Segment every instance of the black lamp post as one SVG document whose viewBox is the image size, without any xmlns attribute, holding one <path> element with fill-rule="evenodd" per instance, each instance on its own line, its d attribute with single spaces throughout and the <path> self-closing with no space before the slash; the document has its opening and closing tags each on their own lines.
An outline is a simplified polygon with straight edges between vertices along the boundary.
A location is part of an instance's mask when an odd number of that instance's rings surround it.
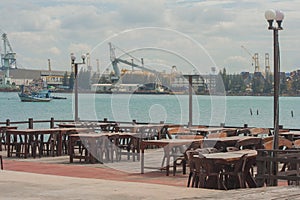
<svg viewBox="0 0 300 200">
<path fill-rule="evenodd" d="M 278 149 L 279 139 L 279 94 L 280 86 L 279 88 L 280 80 L 280 59 L 279 46 L 278 35 L 278 31 L 283 29 L 281 26 L 282 20 L 284 19 L 284 15 L 281 11 L 277 10 L 276 11 L 272 10 L 267 10 L 265 13 L 265 17 L 269 24 L 268 30 L 273 30 L 274 48 L 274 136 L 273 149 Z M 277 26 L 273 26 L 273 21 L 275 20 L 277 24 Z"/>
<path fill-rule="evenodd" d="M 74 70 L 75 80 L 74 84 L 75 88 L 75 122 L 79 121 L 78 108 L 78 81 L 77 77 L 78 73 L 78 65 L 85 64 L 85 59 L 86 57 L 83 53 L 82 57 L 81 55 L 82 61 L 81 63 L 75 63 L 76 58 L 74 54 L 72 52 L 71 55 L 71 62 L 73 66 L 74 64 Z"/>
<path fill-rule="evenodd" d="M 283 29 L 281 26 L 282 21 L 284 17 L 284 15 L 281 11 L 277 10 L 276 11 L 272 10 L 269 10 L 265 12 L 265 17 L 267 20 L 269 25 L 268 29 L 273 30 L 274 50 L 274 132 L 273 149 L 275 150 L 279 149 L 279 100 L 280 80 L 280 55 L 279 46 L 278 35 L 278 31 Z M 278 170 L 278 166 L 277 162 L 273 162 L 271 166 L 272 167 L 273 175 L 277 175 Z M 279 185 L 277 179 L 274 179 L 272 183 L 273 186 Z M 273 26 L 273 21 L 275 20 L 277 24 L 277 26 Z M 275 158 L 278 155 L 274 152 L 272 156 Z"/>
</svg>

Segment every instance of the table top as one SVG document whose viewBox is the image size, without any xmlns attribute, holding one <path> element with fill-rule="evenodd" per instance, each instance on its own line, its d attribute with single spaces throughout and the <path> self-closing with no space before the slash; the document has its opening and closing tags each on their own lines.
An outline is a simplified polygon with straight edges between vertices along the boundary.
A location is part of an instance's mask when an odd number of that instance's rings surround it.
<svg viewBox="0 0 300 200">
<path fill-rule="evenodd" d="M 91 130 L 87 128 L 56 128 L 50 129 L 50 128 L 48 129 L 10 129 L 6 131 L 7 133 L 12 134 L 18 134 L 35 133 L 46 133 L 64 131 L 82 131 Z"/>
<path fill-rule="evenodd" d="M 229 152 L 213 153 L 209 154 L 203 154 L 204 157 L 208 159 L 219 160 L 225 161 L 227 162 L 239 160 L 239 158 L 245 154 L 247 154 L 248 157 L 256 157 L 257 155 L 257 151 L 255 150 L 250 150 L 244 149 L 246 150 L 242 150 Z"/>
<path fill-rule="evenodd" d="M 102 126 L 106 126 L 111 124 L 113 123 L 103 122 L 92 122 L 90 123 L 86 122 L 86 123 L 84 122 L 82 123 L 64 123 L 56 124 L 60 127 L 64 127 L 68 128 L 71 127 L 69 128 L 76 127 L 87 127 Z"/>
<path fill-rule="evenodd" d="M 279 135 L 284 135 L 282 136 L 287 135 L 291 135 L 300 136 L 300 131 L 290 131 L 288 132 L 280 132 Z"/>
<path fill-rule="evenodd" d="M 262 139 L 260 138 L 249 136 L 231 136 L 233 137 L 228 137 L 212 138 L 204 138 L 203 141 L 219 141 L 223 142 L 224 140 L 224 142 L 229 141 L 238 141 L 240 140 L 253 138 Z"/>
</svg>

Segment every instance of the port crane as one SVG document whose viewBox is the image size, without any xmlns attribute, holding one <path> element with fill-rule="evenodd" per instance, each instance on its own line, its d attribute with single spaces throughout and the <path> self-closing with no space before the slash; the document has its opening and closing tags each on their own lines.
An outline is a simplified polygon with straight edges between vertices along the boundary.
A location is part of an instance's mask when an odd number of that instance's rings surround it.
<svg viewBox="0 0 300 200">
<path fill-rule="evenodd" d="M 0 28 L 1 37 L 2 35 L 3 44 L 3 48 L 1 54 L 1 66 L 2 70 L 5 70 L 5 75 L 3 84 L 10 84 L 10 77 L 9 72 L 10 68 L 17 68 L 16 61 L 16 54 L 13 50 L 11 45 L 9 41 L 6 33 L 4 33 Z"/>
<path fill-rule="evenodd" d="M 114 45 L 111 43 L 109 43 L 110 53 L 110 58 L 113 68 L 113 69 L 115 73 L 115 78 L 119 80 L 121 76 L 120 70 L 118 66 L 118 63 L 123 63 L 134 68 L 136 68 L 147 71 L 151 73 L 152 73 L 158 77 L 159 72 L 155 70 L 150 69 L 144 66 L 144 64 L 143 57 L 141 60 L 142 66 L 139 65 L 134 63 L 133 60 L 133 58 L 131 62 L 126 60 L 120 59 L 122 58 L 117 58 L 115 54 L 115 45 Z M 127 53 L 126 54 L 135 59 L 135 58 Z"/>
<path fill-rule="evenodd" d="M 252 62 L 252 67 L 254 63 L 255 65 L 255 71 L 253 72 L 260 72 L 259 60 L 259 56 L 258 53 L 256 53 L 253 55 L 247 48 L 242 45 L 241 44 L 241 48 L 242 48 L 251 56 Z"/>
</svg>

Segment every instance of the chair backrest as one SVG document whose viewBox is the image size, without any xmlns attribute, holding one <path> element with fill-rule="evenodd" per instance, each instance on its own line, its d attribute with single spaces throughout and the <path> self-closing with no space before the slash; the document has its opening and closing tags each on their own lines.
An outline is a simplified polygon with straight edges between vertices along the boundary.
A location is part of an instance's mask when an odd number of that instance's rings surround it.
<svg viewBox="0 0 300 200">
<path fill-rule="evenodd" d="M 248 155 L 247 157 L 247 154 L 243 154 L 239 160 L 235 163 L 234 168 L 234 172 L 237 173 L 241 172 L 243 173 L 244 171 Z"/>
<path fill-rule="evenodd" d="M 289 140 L 284 138 L 279 138 L 278 143 L 279 150 L 280 149 L 288 149 L 293 147 L 293 143 Z M 272 150 L 273 148 L 273 140 L 272 140 L 270 141 L 269 141 L 265 143 L 264 144 L 264 148 L 268 150 Z"/>
<path fill-rule="evenodd" d="M 178 127 L 174 128 L 168 129 L 169 134 L 174 135 L 182 134 L 186 134 L 190 133 L 190 130 L 187 128 L 181 127 Z"/>
<path fill-rule="evenodd" d="M 263 148 L 262 141 L 262 139 L 257 137 L 252 137 L 250 138 L 243 139 L 239 140 L 236 144 L 236 147 L 239 149 L 259 149 Z"/>
<path fill-rule="evenodd" d="M 227 137 L 227 133 L 225 132 L 221 132 L 217 133 L 211 133 L 207 135 L 207 138 L 220 138 Z"/>
<path fill-rule="evenodd" d="M 177 135 L 178 136 L 175 138 L 179 139 L 202 139 L 205 137 L 201 135 Z"/>
<path fill-rule="evenodd" d="M 250 131 L 250 135 L 254 136 L 265 135 L 267 136 L 270 135 L 270 129 L 266 128 L 251 128 Z"/>
<path fill-rule="evenodd" d="M 300 148 L 300 139 L 298 139 L 293 142 L 293 147 L 296 148 Z"/>
</svg>

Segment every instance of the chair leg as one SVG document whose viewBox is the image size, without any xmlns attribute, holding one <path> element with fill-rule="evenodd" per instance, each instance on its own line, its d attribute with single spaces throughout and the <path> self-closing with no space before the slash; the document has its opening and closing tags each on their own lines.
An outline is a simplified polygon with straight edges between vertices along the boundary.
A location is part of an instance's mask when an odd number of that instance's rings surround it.
<svg viewBox="0 0 300 200">
<path fill-rule="evenodd" d="M 0 155 L 1 168 L 2 171 L 3 169 L 3 162 L 2 155 Z"/>
</svg>

